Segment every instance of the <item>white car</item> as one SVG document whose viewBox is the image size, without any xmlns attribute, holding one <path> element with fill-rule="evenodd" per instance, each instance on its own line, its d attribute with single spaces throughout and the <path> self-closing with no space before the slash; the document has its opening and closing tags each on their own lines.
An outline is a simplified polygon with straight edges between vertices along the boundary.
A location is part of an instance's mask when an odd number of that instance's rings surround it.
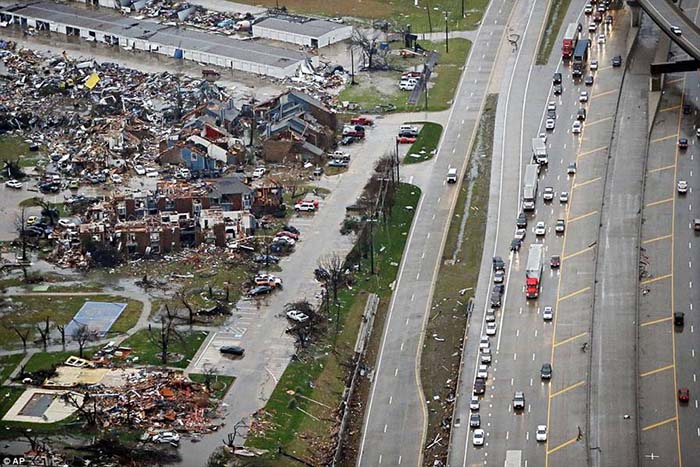
<svg viewBox="0 0 700 467">
<path fill-rule="evenodd" d="M 165 431 L 157 434 L 152 437 L 153 442 L 166 444 L 167 443 L 174 444 L 178 444 L 180 440 L 180 436 L 177 432 L 171 431 Z"/>
<path fill-rule="evenodd" d="M 157 170 L 153 169 L 148 169 L 146 173 L 146 177 L 149 178 L 158 178 L 159 176 L 159 174 Z"/>
<path fill-rule="evenodd" d="M 480 364 L 477 370 L 477 378 L 483 378 L 484 380 L 488 379 L 488 366 L 484 364 Z"/>
<path fill-rule="evenodd" d="M 483 335 L 482 337 L 481 335 L 479 347 L 481 349 L 490 348 L 490 340 L 488 336 L 487 335 Z"/>
<path fill-rule="evenodd" d="M 474 446 L 482 446 L 484 443 L 485 437 L 485 433 L 483 429 L 475 429 L 473 433 L 473 437 L 472 442 Z"/>
<path fill-rule="evenodd" d="M 677 184 L 677 189 L 679 194 L 686 194 L 688 190 L 688 185 L 687 181 L 683 180 L 679 180 Z"/>
<path fill-rule="evenodd" d="M 308 315 L 300 311 L 296 310 L 289 310 L 286 314 L 287 318 L 293 321 L 296 321 L 302 323 L 308 320 Z"/>
<path fill-rule="evenodd" d="M 555 127 L 555 120 L 551 118 L 548 118 L 546 121 L 545 126 L 546 130 L 553 130 Z"/>
<path fill-rule="evenodd" d="M 553 101 L 549 101 L 547 106 L 547 110 L 550 111 L 556 111 L 556 103 Z"/>
<path fill-rule="evenodd" d="M 593 12 L 593 8 L 592 4 L 586 4 L 584 9 L 584 13 L 586 14 L 590 14 Z"/>
<path fill-rule="evenodd" d="M 258 167 L 253 171 L 252 176 L 254 178 L 260 178 L 265 175 L 266 171 L 266 168 L 264 167 Z"/>
<path fill-rule="evenodd" d="M 700 128 L 697 128 L 696 131 L 696 135 L 699 139 L 700 137 Z"/>
<path fill-rule="evenodd" d="M 546 233 L 546 225 L 544 221 L 538 221 L 536 224 L 534 231 L 536 236 L 544 236 Z"/>
<path fill-rule="evenodd" d="M 5 182 L 5 186 L 9 188 L 17 189 L 21 189 L 23 186 L 22 182 L 19 181 L 14 179 L 12 179 Z"/>
<path fill-rule="evenodd" d="M 563 204 L 568 203 L 569 197 L 569 193 L 565 191 L 563 193 L 562 191 L 559 197 L 559 201 Z"/>
<path fill-rule="evenodd" d="M 572 133 L 575 134 L 580 134 L 582 130 L 582 125 L 580 121 L 574 121 L 572 125 Z"/>
<path fill-rule="evenodd" d="M 589 67 L 591 71 L 596 71 L 598 68 L 598 60 L 591 60 L 590 65 Z"/>
<path fill-rule="evenodd" d="M 497 326 L 495 322 L 488 322 L 486 325 L 486 334 L 490 336 L 495 335 L 497 330 Z"/>
<path fill-rule="evenodd" d="M 678 36 L 680 36 L 682 35 L 682 31 L 680 27 L 676 26 L 671 26 L 670 28 L 673 33 Z"/>
<path fill-rule="evenodd" d="M 317 209 L 316 208 L 315 204 L 313 202 L 301 201 L 303 202 L 296 203 L 294 206 L 294 210 L 298 212 L 300 211 L 305 212 L 313 212 Z"/>
<path fill-rule="evenodd" d="M 478 396 L 473 395 L 471 398 L 470 403 L 470 410 L 474 411 L 478 411 L 480 408 L 480 402 Z"/>
<path fill-rule="evenodd" d="M 76 228 L 76 223 L 67 218 L 60 218 L 58 222 L 59 226 L 64 227 L 62 228 L 72 229 Z"/>
<path fill-rule="evenodd" d="M 546 201 L 551 201 L 554 199 L 554 195 L 555 195 L 553 187 L 545 187 L 544 191 L 543 192 L 543 200 Z"/>
<path fill-rule="evenodd" d="M 586 91 L 581 91 L 579 97 L 579 102 L 586 103 L 584 102 L 588 102 L 589 98 L 589 93 Z"/>
<path fill-rule="evenodd" d="M 122 177 L 120 175 L 116 174 L 112 174 L 111 173 L 110 178 L 114 184 L 121 184 L 123 181 Z"/>
<path fill-rule="evenodd" d="M 142 165 L 138 164 L 135 164 L 133 168 L 137 175 L 144 175 L 146 174 L 146 170 Z"/>
<path fill-rule="evenodd" d="M 526 234 L 526 229 L 524 228 L 518 228 L 515 233 L 514 238 L 516 238 L 522 241 L 525 238 Z"/>
<path fill-rule="evenodd" d="M 604 34 L 599 34 L 598 36 L 597 43 L 602 45 L 606 43 L 606 39 Z"/>
<path fill-rule="evenodd" d="M 597 23 L 593 22 L 592 21 L 589 25 L 588 29 L 589 33 L 594 33 L 597 29 Z"/>
<path fill-rule="evenodd" d="M 547 426 L 545 425 L 539 425 L 537 426 L 536 435 L 536 440 L 539 442 L 543 442 L 547 440 Z"/>
<path fill-rule="evenodd" d="M 553 308 L 550 306 L 545 306 L 543 310 L 542 317 L 543 315 L 543 320 L 547 321 L 551 321 L 553 318 Z"/>
<path fill-rule="evenodd" d="M 480 358 L 481 364 L 490 364 L 492 359 L 491 349 L 483 349 L 481 352 Z"/>
</svg>

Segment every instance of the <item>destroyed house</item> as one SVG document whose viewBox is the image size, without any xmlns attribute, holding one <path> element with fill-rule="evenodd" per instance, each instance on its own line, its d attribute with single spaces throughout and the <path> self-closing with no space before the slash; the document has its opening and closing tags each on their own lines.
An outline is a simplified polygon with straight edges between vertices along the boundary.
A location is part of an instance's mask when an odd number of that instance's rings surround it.
<svg viewBox="0 0 700 467">
<path fill-rule="evenodd" d="M 208 196 L 212 206 L 220 206 L 223 210 L 231 211 L 250 210 L 253 206 L 253 190 L 242 182 L 240 178 L 234 176 L 232 177 L 226 177 L 212 181 L 211 190 Z"/>
</svg>

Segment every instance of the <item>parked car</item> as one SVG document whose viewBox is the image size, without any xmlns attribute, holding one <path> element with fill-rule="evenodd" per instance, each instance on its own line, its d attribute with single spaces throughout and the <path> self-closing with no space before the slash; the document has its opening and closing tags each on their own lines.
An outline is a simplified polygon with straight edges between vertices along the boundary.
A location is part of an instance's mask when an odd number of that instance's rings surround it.
<svg viewBox="0 0 700 467">
<path fill-rule="evenodd" d="M 400 144 L 411 144 L 415 143 L 417 139 L 416 137 L 402 136 L 397 136 L 397 142 Z"/>
<path fill-rule="evenodd" d="M 266 172 L 266 168 L 264 167 L 258 167 L 256 168 L 255 168 L 252 174 L 252 178 L 256 178 L 254 179 L 260 178 L 264 176 Z"/>
<path fill-rule="evenodd" d="M 273 288 L 267 285 L 262 285 L 252 288 L 247 294 L 251 297 L 256 297 L 269 294 L 273 291 Z"/>
<path fill-rule="evenodd" d="M 239 356 L 243 356 L 245 352 L 245 349 L 239 346 L 224 346 L 220 348 L 220 353 Z"/>
<path fill-rule="evenodd" d="M 39 220 L 38 216 L 33 215 L 26 218 L 26 225 L 30 226 L 36 224 Z"/>
<path fill-rule="evenodd" d="M 308 315 L 300 311 L 296 310 L 289 310 L 286 314 L 287 318 L 293 321 L 299 322 L 302 323 L 308 320 Z"/>
<path fill-rule="evenodd" d="M 137 164 L 133 166 L 135 173 L 138 175 L 144 175 L 146 174 L 146 170 L 142 165 L 138 164 Z"/>
<path fill-rule="evenodd" d="M 22 182 L 19 181 L 14 179 L 12 179 L 5 182 L 5 186 L 15 189 L 21 189 L 23 186 Z"/>
<path fill-rule="evenodd" d="M 334 159 L 329 162 L 328 161 L 328 166 L 331 167 L 345 168 L 349 166 L 349 161 L 336 159 Z"/>
<path fill-rule="evenodd" d="M 110 177 L 111 181 L 116 184 L 121 184 L 123 181 L 122 177 L 120 175 L 116 174 L 111 174 Z"/>
<path fill-rule="evenodd" d="M 316 206 L 313 202 L 304 201 L 300 202 L 299 202 L 294 205 L 294 210 L 298 212 L 313 212 L 316 210 Z"/>
<path fill-rule="evenodd" d="M 279 258 L 276 256 L 272 255 L 268 255 L 262 254 L 263 255 L 258 255 L 252 260 L 256 263 L 261 263 L 276 264 L 279 262 Z"/>
<path fill-rule="evenodd" d="M 276 233 L 276 237 L 287 237 L 295 240 L 295 241 L 299 239 L 299 235 L 300 234 L 289 231 L 283 230 Z"/>
<path fill-rule="evenodd" d="M 343 136 L 341 140 L 340 139 L 340 144 L 346 146 L 344 145 L 349 145 L 355 142 L 356 141 L 354 137 L 350 136 Z"/>
</svg>

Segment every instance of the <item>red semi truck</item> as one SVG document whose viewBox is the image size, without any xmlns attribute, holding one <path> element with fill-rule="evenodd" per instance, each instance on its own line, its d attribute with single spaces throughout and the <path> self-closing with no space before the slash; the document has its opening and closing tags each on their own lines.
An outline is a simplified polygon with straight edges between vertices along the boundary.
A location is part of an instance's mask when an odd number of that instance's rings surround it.
<svg viewBox="0 0 700 467">
<path fill-rule="evenodd" d="M 539 295 L 543 269 L 544 253 L 544 248 L 543 244 L 532 244 L 529 249 L 526 270 L 526 298 L 537 298 Z"/>
<path fill-rule="evenodd" d="M 570 23 L 566 29 L 565 34 L 563 38 L 562 49 L 562 57 L 565 59 L 570 59 L 572 56 L 575 48 L 578 41 L 581 27 L 581 25 L 577 23 Z"/>
</svg>

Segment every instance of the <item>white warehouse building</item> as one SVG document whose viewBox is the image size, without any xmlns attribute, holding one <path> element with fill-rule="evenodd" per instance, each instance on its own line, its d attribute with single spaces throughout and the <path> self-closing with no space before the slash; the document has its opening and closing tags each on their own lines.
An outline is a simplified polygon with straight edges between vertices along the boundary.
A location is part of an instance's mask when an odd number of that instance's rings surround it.
<svg viewBox="0 0 700 467">
<path fill-rule="evenodd" d="M 277 16 L 266 18 L 252 25 L 252 33 L 254 37 L 266 38 L 315 48 L 320 48 L 351 38 L 353 29 L 351 26 L 330 21 L 291 16 Z"/>
<path fill-rule="evenodd" d="M 246 72 L 280 78 L 294 76 L 307 61 L 316 67 L 319 57 L 310 57 L 300 52 L 208 33 L 189 30 L 123 16 L 109 10 L 82 9 L 47 1 L 38 1 L 29 3 L 0 7 L 0 21 L 23 28 L 34 28 L 40 31 L 78 37 L 91 42 L 102 43 L 128 50 L 140 50 Z"/>
</svg>

